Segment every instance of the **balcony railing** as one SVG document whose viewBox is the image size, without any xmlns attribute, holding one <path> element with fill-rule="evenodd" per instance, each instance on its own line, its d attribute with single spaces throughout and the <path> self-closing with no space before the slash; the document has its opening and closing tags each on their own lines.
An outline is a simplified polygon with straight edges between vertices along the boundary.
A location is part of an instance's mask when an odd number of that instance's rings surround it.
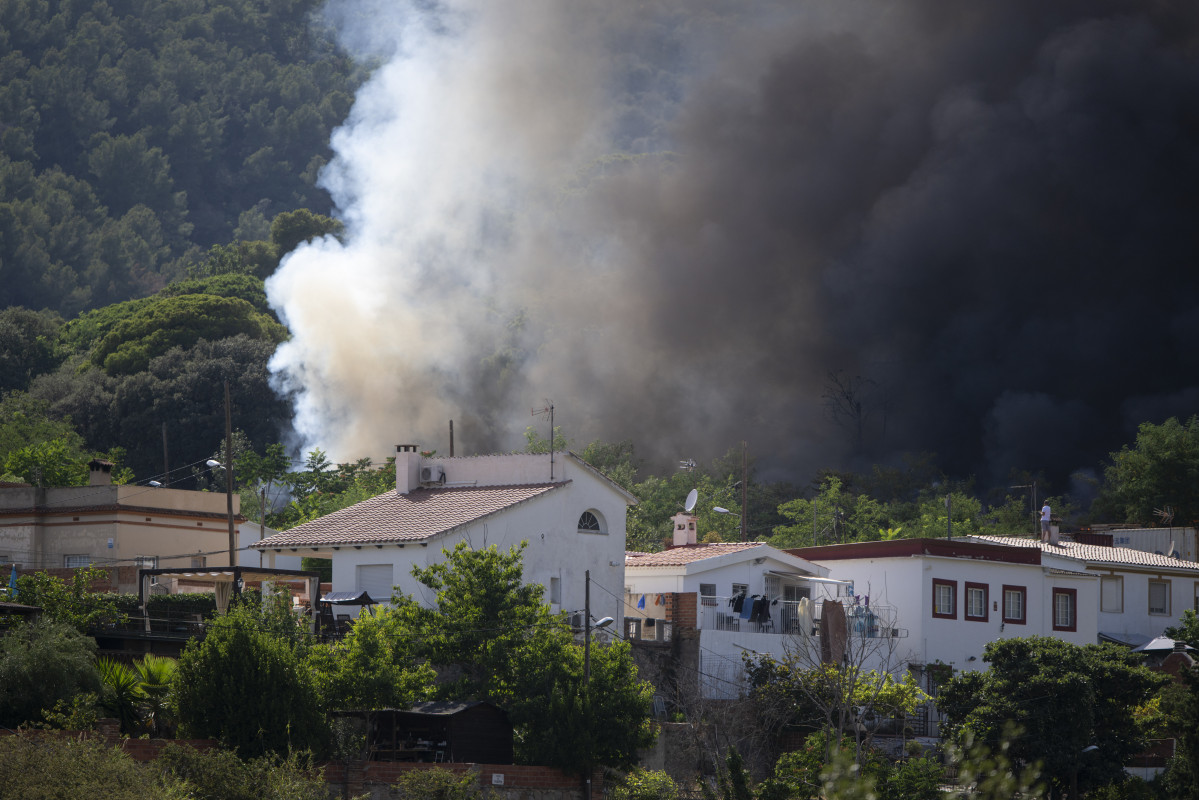
<svg viewBox="0 0 1199 800">
<path fill-rule="evenodd" d="M 768 613 L 755 615 L 751 606 L 752 598 L 745 599 L 740 612 L 735 610 L 730 597 L 700 597 L 699 624 L 700 629 L 768 633 L 772 634 L 818 636 L 820 630 L 822 602 L 809 602 L 777 600 L 767 605 Z M 846 610 L 847 633 L 865 638 L 906 637 L 906 630 L 894 626 L 895 608 L 888 606 L 876 606 L 850 605 Z"/>
</svg>

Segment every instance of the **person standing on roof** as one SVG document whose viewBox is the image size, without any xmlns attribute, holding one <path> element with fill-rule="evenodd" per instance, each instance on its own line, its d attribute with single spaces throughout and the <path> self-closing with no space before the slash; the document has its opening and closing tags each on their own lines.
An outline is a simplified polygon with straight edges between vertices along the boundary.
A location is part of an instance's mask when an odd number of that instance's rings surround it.
<svg viewBox="0 0 1199 800">
<path fill-rule="evenodd" d="M 1041 542 L 1050 542 L 1050 529 L 1051 509 L 1047 502 L 1041 509 L 1040 523 L 1041 529 Z"/>
</svg>

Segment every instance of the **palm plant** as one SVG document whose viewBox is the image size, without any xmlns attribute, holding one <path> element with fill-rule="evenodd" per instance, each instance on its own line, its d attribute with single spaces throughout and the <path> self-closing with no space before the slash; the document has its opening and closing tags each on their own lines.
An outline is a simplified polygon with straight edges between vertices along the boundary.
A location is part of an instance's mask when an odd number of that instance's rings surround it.
<svg viewBox="0 0 1199 800">
<path fill-rule="evenodd" d="M 107 657 L 103 657 L 97 660 L 97 668 L 101 678 L 102 690 L 100 697 L 100 705 L 108 715 L 119 720 L 122 733 L 129 734 L 136 734 L 141 723 L 139 705 L 143 697 L 140 687 L 140 680 L 136 670 L 126 663 Z"/>
<path fill-rule="evenodd" d="M 150 729 L 153 736 L 164 736 L 174 728 L 174 722 L 170 715 L 169 697 L 173 678 L 177 667 L 177 660 L 148 653 L 135 667 L 143 697 L 142 708 L 144 722 Z"/>
</svg>

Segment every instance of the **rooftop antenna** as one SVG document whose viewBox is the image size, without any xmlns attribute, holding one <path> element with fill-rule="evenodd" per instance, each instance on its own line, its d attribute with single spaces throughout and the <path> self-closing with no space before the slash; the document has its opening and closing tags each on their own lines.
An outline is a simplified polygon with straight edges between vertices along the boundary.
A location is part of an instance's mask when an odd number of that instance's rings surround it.
<svg viewBox="0 0 1199 800">
<path fill-rule="evenodd" d="M 554 424 L 554 405 L 549 399 L 543 399 L 545 406 L 539 409 L 534 407 L 531 411 L 531 416 L 539 416 L 544 419 L 547 415 L 550 423 L 549 449 L 550 455 L 550 481 L 554 481 L 554 441 L 555 437 Z"/>
<path fill-rule="evenodd" d="M 697 466 L 696 462 L 693 459 L 679 460 L 679 469 L 691 472 L 695 470 Z"/>
</svg>

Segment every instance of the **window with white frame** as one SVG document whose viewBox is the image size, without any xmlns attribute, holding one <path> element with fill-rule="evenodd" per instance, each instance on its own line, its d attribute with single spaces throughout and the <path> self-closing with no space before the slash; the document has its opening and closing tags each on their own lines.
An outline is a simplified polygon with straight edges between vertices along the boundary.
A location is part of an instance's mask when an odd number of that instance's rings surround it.
<svg viewBox="0 0 1199 800">
<path fill-rule="evenodd" d="M 1152 615 L 1170 615 L 1170 580 L 1149 580 L 1148 585 L 1148 613 Z"/>
<path fill-rule="evenodd" d="M 561 579 L 557 577 L 551 577 L 549 591 L 550 596 L 549 600 L 551 604 L 561 604 Z"/>
<path fill-rule="evenodd" d="M 1013 624 L 1026 624 L 1026 608 L 1027 588 L 1023 586 L 1003 585 L 1003 622 Z"/>
<path fill-rule="evenodd" d="M 1061 631 L 1075 631 L 1077 627 L 1077 605 L 1076 590 L 1056 588 L 1052 592 L 1053 629 Z"/>
<path fill-rule="evenodd" d="M 987 621 L 989 616 L 988 611 L 988 588 L 987 584 L 965 582 L 965 618 L 974 621 Z"/>
<path fill-rule="evenodd" d="M 1101 576 L 1100 583 L 1100 611 L 1110 613 L 1123 613 L 1123 576 Z"/>
<path fill-rule="evenodd" d="M 92 557 L 88 555 L 76 554 L 64 555 L 64 568 L 82 568 L 90 566 L 93 561 Z"/>
<path fill-rule="evenodd" d="M 701 604 L 705 606 L 716 606 L 716 584 L 700 583 L 700 594 Z"/>
<path fill-rule="evenodd" d="M 190 566 L 193 568 L 203 568 L 207 566 L 206 560 L 207 562 L 206 556 L 192 556 Z"/>
<path fill-rule="evenodd" d="M 932 617 L 939 618 L 956 619 L 956 603 L 957 585 L 956 581 L 950 581 L 942 579 L 933 579 L 932 585 L 933 591 L 933 600 Z"/>
<path fill-rule="evenodd" d="M 366 591 L 371 598 L 377 602 L 384 603 L 390 602 L 395 583 L 393 578 L 394 570 L 393 564 L 371 564 L 367 565 L 356 565 L 356 591 Z"/>
<path fill-rule="evenodd" d="M 158 557 L 154 556 L 139 556 L 134 559 L 135 566 L 141 569 L 158 569 Z"/>
<path fill-rule="evenodd" d="M 582 513 L 579 518 L 577 528 L 579 533 L 603 534 L 607 533 L 603 518 L 598 511 L 592 510 L 587 510 Z"/>
<path fill-rule="evenodd" d="M 735 597 L 735 596 L 748 593 L 748 585 L 743 583 L 731 583 L 731 596 Z"/>
</svg>

